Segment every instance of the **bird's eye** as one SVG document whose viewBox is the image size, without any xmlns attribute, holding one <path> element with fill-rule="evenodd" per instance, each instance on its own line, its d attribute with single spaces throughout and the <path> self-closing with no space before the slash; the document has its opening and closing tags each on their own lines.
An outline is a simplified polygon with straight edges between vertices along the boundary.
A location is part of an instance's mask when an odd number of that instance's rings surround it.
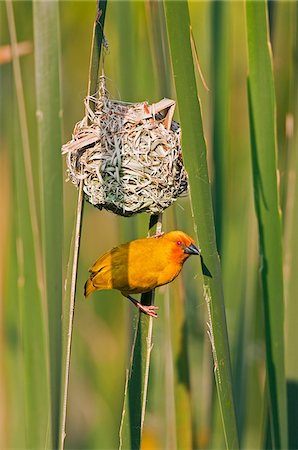
<svg viewBox="0 0 298 450">
<path fill-rule="evenodd" d="M 180 246 L 182 245 L 182 242 L 181 241 L 177 241 L 177 245 Z"/>
</svg>

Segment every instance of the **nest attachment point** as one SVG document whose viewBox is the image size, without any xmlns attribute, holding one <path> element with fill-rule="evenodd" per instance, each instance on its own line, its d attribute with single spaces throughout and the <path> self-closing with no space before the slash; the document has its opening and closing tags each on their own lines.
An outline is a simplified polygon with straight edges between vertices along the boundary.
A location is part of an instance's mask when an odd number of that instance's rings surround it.
<svg viewBox="0 0 298 450">
<path fill-rule="evenodd" d="M 146 102 L 138 103 L 126 103 L 111 99 L 105 85 L 105 77 L 101 76 L 98 95 L 85 98 L 86 115 L 74 128 L 72 140 L 62 147 L 62 153 L 66 155 L 68 177 L 78 187 L 82 178 L 85 198 L 92 204 L 100 209 L 104 208 L 120 215 L 127 216 L 142 212 L 157 214 L 172 204 L 175 199 L 187 190 L 187 175 L 183 166 L 180 140 L 181 136 L 180 125 L 172 120 L 175 106 L 174 100 L 164 99 L 155 105 L 150 105 Z"/>
</svg>

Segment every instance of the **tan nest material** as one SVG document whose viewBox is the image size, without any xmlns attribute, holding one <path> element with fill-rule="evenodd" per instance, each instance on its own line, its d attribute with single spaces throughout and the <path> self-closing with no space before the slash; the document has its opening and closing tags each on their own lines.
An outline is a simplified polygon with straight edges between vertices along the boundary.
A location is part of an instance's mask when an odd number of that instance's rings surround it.
<svg viewBox="0 0 298 450">
<path fill-rule="evenodd" d="M 77 186 L 83 181 L 83 188 L 86 199 L 92 204 L 100 209 L 104 208 L 120 215 L 128 216 L 145 211 L 149 213 L 159 213 L 172 204 L 177 197 L 187 190 L 187 175 L 182 163 L 181 146 L 180 142 L 181 132 L 179 124 L 172 121 L 175 105 L 173 100 L 165 99 L 154 105 L 150 105 L 146 102 L 140 103 L 126 103 L 110 99 L 105 87 L 105 79 L 101 76 L 99 95 L 87 97 L 85 101 L 86 114 L 83 120 L 76 124 L 71 141 L 62 147 L 62 153 L 66 155 L 68 177 Z"/>
</svg>

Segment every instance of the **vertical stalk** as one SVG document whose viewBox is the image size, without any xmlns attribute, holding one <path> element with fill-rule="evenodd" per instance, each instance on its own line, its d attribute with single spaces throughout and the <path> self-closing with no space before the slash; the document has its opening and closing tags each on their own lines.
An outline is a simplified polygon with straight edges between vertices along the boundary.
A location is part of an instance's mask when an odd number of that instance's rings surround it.
<svg viewBox="0 0 298 450">
<path fill-rule="evenodd" d="M 140 449 L 145 416 L 149 376 L 150 360 L 152 345 L 153 318 L 139 312 L 133 343 L 131 355 L 130 366 L 127 370 L 126 382 L 124 396 L 124 401 L 119 436 L 120 438 L 119 449 L 124 450 L 133 450 Z M 152 215 L 150 219 L 149 228 L 149 236 L 156 234 L 161 232 L 161 215 Z M 141 295 L 141 303 L 147 305 L 154 304 L 154 298 L 155 290 Z"/>
<path fill-rule="evenodd" d="M 211 276 L 204 276 L 204 296 L 208 307 L 209 323 L 209 330 L 215 365 L 215 375 L 222 420 L 227 448 L 238 448 L 238 436 L 233 398 L 231 368 L 224 303 L 220 263 L 217 251 L 211 195 L 206 156 L 207 152 L 206 143 L 204 138 L 200 105 L 196 85 L 190 40 L 190 22 L 187 2 L 164 1 L 174 77 L 183 136 L 182 140 L 184 163 L 189 175 L 190 193 L 195 229 L 200 238 L 199 240 L 204 262 Z"/>
<path fill-rule="evenodd" d="M 68 391 L 71 354 L 72 338 L 74 317 L 77 276 L 79 257 L 82 222 L 83 206 L 83 181 L 81 181 L 78 192 L 78 196 L 76 216 L 76 220 L 73 244 L 70 251 L 74 251 L 71 259 L 72 265 L 70 284 L 65 294 L 69 293 L 68 322 L 66 329 L 66 342 L 63 351 L 63 367 L 62 400 L 62 412 L 59 444 L 59 448 L 63 450 L 66 433 L 66 423 L 67 409 Z M 99 72 L 99 66 L 103 40 L 104 36 L 103 32 L 107 2 L 107 0 L 98 0 L 95 19 L 93 29 L 91 50 L 87 95 L 92 95 L 96 93 L 98 84 Z"/>
<path fill-rule="evenodd" d="M 65 357 L 64 379 L 62 385 L 62 408 L 61 425 L 59 446 L 60 450 L 64 448 L 64 442 L 66 435 L 66 424 L 67 406 L 68 394 L 69 380 L 71 356 L 72 334 L 73 328 L 75 307 L 76 285 L 80 246 L 81 231 L 82 225 L 83 203 L 83 180 L 81 180 L 78 193 L 76 218 L 73 247 L 71 245 L 71 251 L 73 250 L 72 268 L 70 282 L 70 298 L 68 316 L 68 324 L 66 336 L 66 347 L 64 351 Z"/>
<path fill-rule="evenodd" d="M 255 206 L 259 230 L 259 250 L 261 263 L 260 267 L 265 326 L 265 337 L 269 408 L 273 448 L 288 448 L 287 441 L 287 414 L 284 357 L 284 315 L 283 294 L 282 249 L 281 220 L 279 206 L 277 179 L 277 162 L 276 121 L 275 117 L 276 111 L 274 85 L 268 27 L 268 16 L 267 5 L 265 1 L 254 2 L 248 1 L 246 5 L 248 51 L 249 61 L 249 75 L 248 86 L 253 176 L 255 200 Z"/>
</svg>

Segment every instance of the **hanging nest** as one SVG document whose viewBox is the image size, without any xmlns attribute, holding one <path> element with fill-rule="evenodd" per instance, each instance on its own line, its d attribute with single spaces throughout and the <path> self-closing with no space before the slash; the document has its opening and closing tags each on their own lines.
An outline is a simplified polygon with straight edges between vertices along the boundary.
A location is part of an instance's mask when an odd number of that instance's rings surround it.
<svg viewBox="0 0 298 450">
<path fill-rule="evenodd" d="M 181 135 L 180 125 L 172 120 L 175 106 L 174 100 L 164 99 L 155 105 L 150 105 L 146 102 L 138 103 L 126 103 L 109 98 L 109 94 L 105 87 L 105 78 L 101 76 L 98 96 L 90 96 L 85 99 L 86 114 L 82 121 L 76 124 L 73 133 L 72 140 L 62 147 L 62 153 L 66 155 L 68 177 L 77 186 L 83 181 L 83 189 L 86 200 L 100 209 L 104 208 L 122 216 L 130 216 L 137 213 L 146 212 L 155 214 L 159 213 L 172 204 L 175 199 L 187 190 L 187 175 L 183 166 L 180 139 Z"/>
</svg>

